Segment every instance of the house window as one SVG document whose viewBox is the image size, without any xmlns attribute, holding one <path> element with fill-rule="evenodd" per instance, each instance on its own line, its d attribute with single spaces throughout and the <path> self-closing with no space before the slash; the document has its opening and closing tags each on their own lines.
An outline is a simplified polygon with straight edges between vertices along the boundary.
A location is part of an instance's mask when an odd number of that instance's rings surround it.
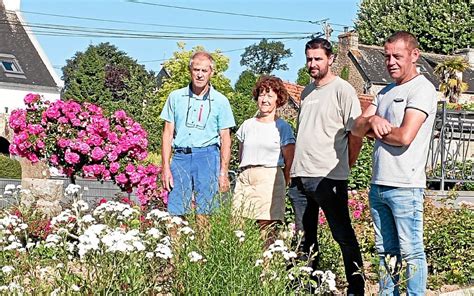
<svg viewBox="0 0 474 296">
<path fill-rule="evenodd" d="M 10 77 L 25 78 L 24 73 L 15 57 L 13 55 L 7 54 L 1 54 L 0 52 L 0 71 L 3 70 L 3 71 L 7 77 Z"/>
<path fill-rule="evenodd" d="M 418 73 L 420 74 L 424 74 L 428 73 L 428 72 L 424 66 L 425 65 L 419 64 L 417 64 L 416 67 Z"/>
</svg>

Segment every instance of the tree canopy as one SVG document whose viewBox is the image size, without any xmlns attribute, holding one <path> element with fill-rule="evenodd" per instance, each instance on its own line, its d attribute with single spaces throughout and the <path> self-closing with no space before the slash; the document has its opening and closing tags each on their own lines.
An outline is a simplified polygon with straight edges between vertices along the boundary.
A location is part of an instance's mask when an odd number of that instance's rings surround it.
<svg viewBox="0 0 474 296">
<path fill-rule="evenodd" d="M 425 0 L 421 1 L 401 0 L 362 0 L 359 9 L 355 23 L 355 28 L 358 33 L 361 42 L 368 45 L 383 45 L 386 38 L 396 31 L 403 30 L 413 33 L 418 39 L 421 50 L 429 52 L 444 54 L 450 54 L 459 49 L 474 46 L 474 35 L 471 30 L 474 26 L 474 19 L 472 15 L 473 7 L 472 1 L 462 0 Z"/>
<path fill-rule="evenodd" d="M 248 70 L 244 70 L 240 75 L 237 81 L 234 86 L 235 92 L 239 93 L 251 98 L 252 96 L 252 91 L 258 78 L 252 71 Z"/>
<path fill-rule="evenodd" d="M 291 49 L 285 49 L 285 45 L 279 41 L 270 41 L 263 39 L 258 43 L 247 47 L 241 57 L 240 64 L 246 67 L 256 75 L 269 74 L 276 70 L 288 70 L 287 64 L 282 62 L 284 59 L 292 56 Z"/>
<path fill-rule="evenodd" d="M 299 85 L 305 86 L 309 84 L 310 82 L 311 77 L 310 77 L 307 66 L 304 66 L 298 70 L 297 74 L 297 78 L 296 83 Z"/>
<path fill-rule="evenodd" d="M 65 85 L 62 96 L 66 99 L 73 99 L 80 102 L 90 102 L 101 106 L 107 114 L 113 114 L 116 110 L 123 109 L 135 120 L 141 124 L 148 133 L 151 151 L 155 151 L 159 148 L 160 142 L 159 135 L 156 130 L 156 122 L 155 115 L 150 113 L 151 107 L 156 104 L 158 99 L 155 73 L 148 71 L 125 53 L 109 43 L 101 43 L 97 45 L 91 45 L 83 52 L 77 52 L 72 58 L 67 60 L 67 64 L 62 68 Z"/>
</svg>

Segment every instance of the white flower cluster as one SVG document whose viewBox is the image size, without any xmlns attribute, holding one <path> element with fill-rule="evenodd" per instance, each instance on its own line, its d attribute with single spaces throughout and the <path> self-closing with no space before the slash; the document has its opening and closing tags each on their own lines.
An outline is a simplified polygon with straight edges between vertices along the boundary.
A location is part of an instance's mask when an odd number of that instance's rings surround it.
<svg viewBox="0 0 474 296">
<path fill-rule="evenodd" d="M 66 209 L 56 216 L 51 219 L 51 226 L 54 226 L 59 227 L 60 225 L 65 227 L 69 229 L 73 228 L 77 219 L 77 218 L 72 212 L 70 209 Z"/>
<path fill-rule="evenodd" d="M 76 194 L 80 192 L 81 186 L 79 185 L 73 184 L 69 184 L 65 190 L 65 192 L 66 196 L 70 197 L 74 197 Z"/>
<path fill-rule="evenodd" d="M 11 295 L 22 295 L 24 290 L 24 288 L 19 285 L 15 282 L 11 282 L 7 287 L 6 285 L 0 286 L 0 292 L 5 291 L 5 292 L 7 291 L 11 293 Z"/>
<path fill-rule="evenodd" d="M 72 208 L 76 211 L 80 213 L 82 212 L 86 212 L 89 208 L 89 207 L 88 203 L 83 200 L 77 200 L 72 204 Z"/>
<path fill-rule="evenodd" d="M 296 253 L 292 251 L 289 251 L 282 240 L 277 240 L 272 244 L 271 244 L 267 250 L 263 253 L 263 257 L 271 260 L 276 253 L 280 253 L 287 261 L 293 258 L 297 257 Z"/>
<path fill-rule="evenodd" d="M 189 253 L 188 256 L 190 258 L 190 262 L 197 262 L 201 261 L 205 262 L 206 261 L 201 254 L 198 253 L 194 251 L 193 251 Z"/>
<path fill-rule="evenodd" d="M 133 217 L 133 215 L 137 215 L 139 214 L 138 210 L 134 209 L 128 204 L 112 201 L 107 202 L 100 205 L 93 211 L 93 215 L 101 219 L 111 218 L 116 219 L 119 221 L 124 221 L 129 219 Z"/>
<path fill-rule="evenodd" d="M 316 288 L 315 293 L 318 294 L 323 294 L 332 291 L 332 292 L 337 291 L 336 282 L 335 280 L 336 276 L 330 271 L 329 270 L 324 272 L 319 270 L 317 270 L 312 273 L 313 276 L 318 276 L 320 280 L 320 285 Z"/>
<path fill-rule="evenodd" d="M 21 219 L 14 215 L 9 214 L 0 220 L 0 251 L 5 251 L 10 250 L 21 249 L 22 245 L 19 237 L 22 232 L 28 227 L 27 224 L 23 223 Z"/>
<path fill-rule="evenodd" d="M 244 242 L 245 240 L 245 234 L 244 232 L 240 230 L 238 230 L 234 231 L 235 234 L 239 240 L 239 242 Z"/>
<path fill-rule="evenodd" d="M 4 191 L 4 195 L 9 196 L 11 196 L 17 194 L 21 189 L 22 188 L 21 185 L 17 185 L 17 186 L 13 184 L 7 184 L 5 187 Z"/>
</svg>

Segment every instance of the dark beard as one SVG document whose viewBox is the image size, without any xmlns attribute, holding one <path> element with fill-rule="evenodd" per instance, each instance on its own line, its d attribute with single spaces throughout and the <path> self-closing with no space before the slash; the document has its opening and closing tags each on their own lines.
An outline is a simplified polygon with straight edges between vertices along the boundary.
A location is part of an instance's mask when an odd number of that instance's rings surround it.
<svg viewBox="0 0 474 296">
<path fill-rule="evenodd" d="M 317 75 L 312 75 L 311 70 L 308 70 L 309 73 L 312 78 L 316 80 L 319 80 L 323 78 L 327 75 L 328 71 L 326 68 L 326 71 L 322 71 L 321 69 L 319 70 Z"/>
</svg>

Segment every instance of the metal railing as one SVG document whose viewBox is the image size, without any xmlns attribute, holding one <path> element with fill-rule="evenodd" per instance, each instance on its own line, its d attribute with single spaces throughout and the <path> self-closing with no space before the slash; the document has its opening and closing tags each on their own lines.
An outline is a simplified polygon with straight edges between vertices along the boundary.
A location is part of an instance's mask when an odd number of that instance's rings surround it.
<svg viewBox="0 0 474 296">
<path fill-rule="evenodd" d="M 472 144 L 474 129 L 474 112 L 461 110 L 446 110 L 446 102 L 439 102 L 439 106 L 434 125 L 430 143 L 430 148 L 427 163 L 427 182 L 439 182 L 440 190 L 444 190 L 446 183 L 457 183 L 474 182 L 472 159 L 474 148 Z"/>
</svg>

